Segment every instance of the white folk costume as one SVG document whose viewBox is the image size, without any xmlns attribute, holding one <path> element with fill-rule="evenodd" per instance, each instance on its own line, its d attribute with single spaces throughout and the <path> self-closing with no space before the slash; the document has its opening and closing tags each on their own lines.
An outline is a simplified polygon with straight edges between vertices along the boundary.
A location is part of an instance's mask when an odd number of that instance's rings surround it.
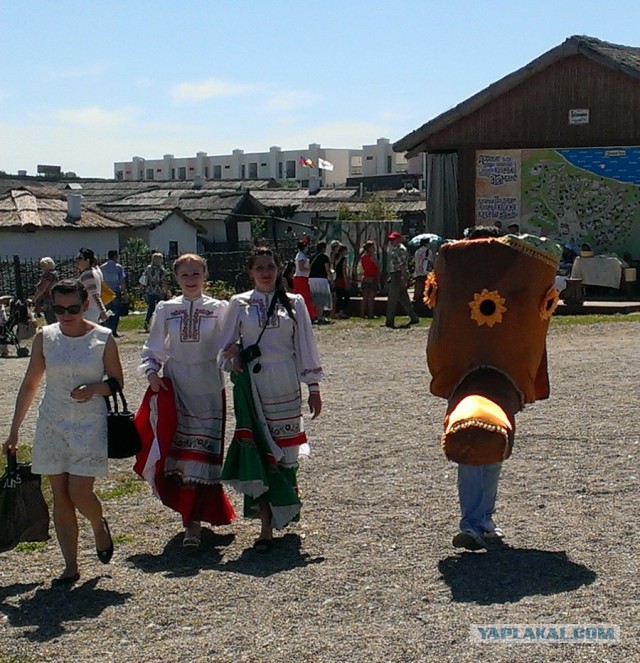
<svg viewBox="0 0 640 663">
<path fill-rule="evenodd" d="M 233 376 L 236 429 L 223 472 L 223 480 L 245 495 L 245 516 L 257 516 L 259 499 L 267 499 L 271 508 L 274 528 L 281 529 L 299 515 L 301 505 L 297 492 L 296 472 L 299 454 L 309 454 L 302 416 L 301 383 L 317 383 L 323 376 L 310 318 L 302 295 L 287 294 L 292 306 L 294 319 L 279 301 L 267 322 L 267 317 L 274 295 L 253 290 L 232 297 L 224 323 L 221 344 L 222 349 L 239 342 L 245 349 L 259 341 L 260 356 L 250 361 L 241 373 Z M 231 369 L 230 363 L 221 358 L 220 363 L 227 370 Z"/>
<path fill-rule="evenodd" d="M 156 487 L 162 502 L 181 513 L 185 527 L 192 521 L 202 520 L 215 525 L 229 523 L 235 516 L 233 509 L 220 484 L 220 478 L 224 449 L 225 405 L 223 376 L 215 361 L 220 348 L 221 326 L 228 304 L 204 295 L 194 300 L 179 296 L 168 301 L 160 302 L 155 311 L 148 338 L 142 349 L 142 368 L 146 373 L 162 371 L 163 376 L 171 381 L 174 390 L 177 426 L 171 446 L 157 461 L 162 464 L 164 476 L 173 480 Z M 144 466 L 147 459 L 139 457 L 136 466 Z"/>
</svg>

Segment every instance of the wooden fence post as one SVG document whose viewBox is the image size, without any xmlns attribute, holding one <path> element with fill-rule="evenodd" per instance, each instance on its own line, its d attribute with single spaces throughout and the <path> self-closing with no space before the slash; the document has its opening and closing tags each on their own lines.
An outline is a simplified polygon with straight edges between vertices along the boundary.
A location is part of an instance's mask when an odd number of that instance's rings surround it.
<svg viewBox="0 0 640 663">
<path fill-rule="evenodd" d="M 13 258 L 15 280 L 16 286 L 15 291 L 15 295 L 18 300 L 24 301 L 24 290 L 21 276 L 20 267 L 20 259 L 18 255 L 14 255 Z"/>
</svg>

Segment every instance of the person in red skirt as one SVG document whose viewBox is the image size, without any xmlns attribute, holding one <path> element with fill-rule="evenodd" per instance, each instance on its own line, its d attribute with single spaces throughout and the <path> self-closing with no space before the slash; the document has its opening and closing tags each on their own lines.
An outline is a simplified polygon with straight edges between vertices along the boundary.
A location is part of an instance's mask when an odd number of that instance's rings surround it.
<svg viewBox="0 0 640 663">
<path fill-rule="evenodd" d="M 175 261 L 173 270 L 183 294 L 158 304 L 153 316 L 148 338 L 142 349 L 142 367 L 147 377 L 150 389 L 135 420 L 144 443 L 134 469 L 150 483 L 163 503 L 181 514 L 185 530 L 183 546 L 199 546 L 202 520 L 214 525 L 229 524 L 235 517 L 234 510 L 220 483 L 224 445 L 225 415 L 225 397 L 223 377 L 216 360 L 220 345 L 221 322 L 229 304 L 203 294 L 203 288 L 207 274 L 206 262 L 197 254 L 184 254 Z M 172 390 L 175 418 L 168 411 L 166 394 L 153 401 L 151 396 Z"/>
</svg>

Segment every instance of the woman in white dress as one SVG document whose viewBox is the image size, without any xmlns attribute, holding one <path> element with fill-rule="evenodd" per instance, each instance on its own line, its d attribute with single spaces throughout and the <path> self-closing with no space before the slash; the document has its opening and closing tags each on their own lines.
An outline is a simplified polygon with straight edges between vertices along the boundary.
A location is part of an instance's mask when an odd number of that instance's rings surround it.
<svg viewBox="0 0 640 663">
<path fill-rule="evenodd" d="M 228 303 L 202 294 L 207 272 L 206 262 L 197 254 L 184 254 L 175 261 L 173 267 L 182 295 L 158 304 L 153 315 L 148 338 L 142 349 L 142 366 L 152 391 L 156 393 L 169 388 L 164 378 L 170 380 L 175 396 L 177 428 L 170 447 L 161 452 L 158 446 L 144 450 L 136 465 L 136 471 L 150 481 L 163 503 L 181 514 L 185 530 L 183 546 L 196 546 L 200 545 L 201 521 L 216 525 L 229 524 L 236 515 L 220 483 L 223 454 L 226 411 L 223 376 L 216 362 L 221 336 L 220 328 Z M 160 462 L 161 472 L 154 472 Z"/>
<path fill-rule="evenodd" d="M 277 258 L 269 248 L 263 247 L 254 250 L 249 262 L 249 273 L 255 285 L 253 290 L 232 297 L 223 327 L 220 365 L 233 372 L 236 431 L 225 462 L 222 479 L 245 495 L 245 517 L 260 517 L 261 525 L 260 535 L 253 545 L 257 552 L 268 552 L 272 547 L 273 528 L 280 529 L 299 517 L 301 505 L 297 489 L 298 455 L 308 453 L 307 437 L 303 427 L 301 383 L 308 384 L 308 405 L 313 419 L 319 415 L 322 407 L 319 384 L 322 372 L 310 318 L 302 295 L 286 293 L 280 278 Z"/>
<path fill-rule="evenodd" d="M 88 293 L 88 308 L 84 316 L 86 320 L 97 323 L 105 322 L 109 316 L 101 296 L 103 279 L 93 250 L 88 248 L 81 248 L 76 258 L 77 267 L 80 273 L 79 279 L 84 285 Z"/>
<path fill-rule="evenodd" d="M 112 393 L 104 377 L 115 378 L 123 386 L 123 375 L 117 347 L 110 330 L 86 320 L 84 316 L 89 306 L 87 290 L 79 280 L 61 280 L 52 287 L 53 310 L 58 322 L 44 327 L 37 332 L 32 345 L 30 362 L 18 394 L 9 435 L 3 445 L 3 451 L 7 453 L 17 448 L 19 429 L 32 402 L 45 371 L 47 376 L 44 396 L 40 404 L 32 452 L 32 469 L 34 473 L 48 475 L 53 493 L 53 520 L 65 564 L 62 574 L 52 582 L 52 586 L 71 585 L 79 579 L 77 510 L 90 521 L 94 533 L 97 555 L 101 562 L 108 563 L 113 555 L 113 543 L 100 501 L 93 490 L 95 478 L 108 474 L 106 404 L 103 397 Z"/>
</svg>

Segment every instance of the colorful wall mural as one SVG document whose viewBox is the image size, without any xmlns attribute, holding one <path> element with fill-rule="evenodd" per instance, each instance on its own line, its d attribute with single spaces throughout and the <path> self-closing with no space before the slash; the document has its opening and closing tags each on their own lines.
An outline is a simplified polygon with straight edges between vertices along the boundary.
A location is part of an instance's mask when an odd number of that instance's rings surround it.
<svg viewBox="0 0 640 663">
<path fill-rule="evenodd" d="M 635 257 L 640 257 L 640 147 L 614 147 L 608 148 L 535 149 L 529 150 L 482 150 L 476 152 L 476 224 L 490 225 L 498 221 L 504 228 L 514 221 L 520 224 L 521 232 L 548 236 L 561 242 L 579 245 L 583 242 L 589 242 L 597 252 L 629 252 Z"/>
</svg>

